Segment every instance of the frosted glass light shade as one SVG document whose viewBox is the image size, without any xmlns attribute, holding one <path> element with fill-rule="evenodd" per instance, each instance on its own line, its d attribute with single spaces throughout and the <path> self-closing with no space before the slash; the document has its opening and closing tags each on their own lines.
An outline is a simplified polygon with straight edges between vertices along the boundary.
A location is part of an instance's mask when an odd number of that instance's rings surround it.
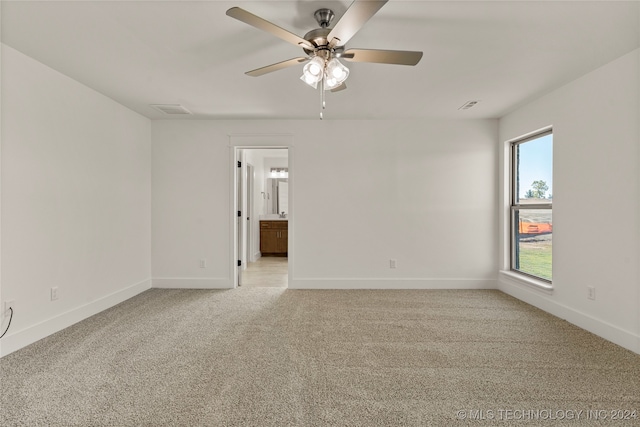
<svg viewBox="0 0 640 427">
<path fill-rule="evenodd" d="M 307 84 L 316 83 L 320 81 L 324 76 L 325 61 L 319 57 L 315 57 L 304 66 L 303 71 L 304 80 Z"/>
<path fill-rule="evenodd" d="M 318 85 L 318 81 L 316 81 L 313 79 L 309 79 L 306 74 L 303 74 L 300 78 L 302 81 L 315 89 L 316 89 Z"/>
<path fill-rule="evenodd" d="M 334 78 L 337 82 L 336 86 L 342 84 L 348 77 L 349 73 L 349 69 L 341 63 L 339 62 L 337 58 L 332 58 L 327 64 L 327 79 Z"/>
<path fill-rule="evenodd" d="M 339 86 L 340 84 L 336 78 L 329 76 L 328 75 L 326 79 L 325 77 L 325 84 L 324 86 L 325 90 L 330 90 L 335 88 Z"/>
</svg>

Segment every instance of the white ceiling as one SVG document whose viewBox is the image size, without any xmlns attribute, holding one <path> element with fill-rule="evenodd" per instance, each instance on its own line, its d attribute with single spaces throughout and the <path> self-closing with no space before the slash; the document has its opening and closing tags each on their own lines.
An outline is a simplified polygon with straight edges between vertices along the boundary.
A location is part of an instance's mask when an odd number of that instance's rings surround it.
<svg viewBox="0 0 640 427">
<path fill-rule="evenodd" d="M 317 26 L 312 13 L 323 6 L 333 8 L 339 20 L 351 1 L 101 1 L 1 1 L 2 42 L 96 90 L 151 119 L 170 118 L 148 104 L 180 104 L 194 113 L 194 118 L 231 119 L 316 119 L 319 111 L 319 93 L 299 81 L 302 65 L 258 77 L 248 77 L 243 72 L 302 55 L 302 49 L 224 15 L 231 6 L 241 7 L 301 36 Z M 443 118 L 495 118 L 640 46 L 640 3 L 636 1 L 617 2 L 539 1 L 389 1 L 351 40 L 346 47 L 425 51 L 417 67 L 346 62 L 351 71 L 347 90 L 327 95 L 326 119 Z M 468 100 L 482 100 L 476 107 L 462 112 L 457 109 Z"/>
</svg>

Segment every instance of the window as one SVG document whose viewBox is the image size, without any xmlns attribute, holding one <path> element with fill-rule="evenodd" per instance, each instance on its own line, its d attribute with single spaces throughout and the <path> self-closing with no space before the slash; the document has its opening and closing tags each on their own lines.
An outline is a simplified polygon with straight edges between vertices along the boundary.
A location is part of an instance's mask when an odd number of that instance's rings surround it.
<svg viewBox="0 0 640 427">
<path fill-rule="evenodd" d="M 540 133 L 514 141 L 511 147 L 512 158 L 511 213 L 511 270 L 549 282 L 552 282 L 552 204 L 553 192 L 552 169 L 553 137 L 551 129 Z"/>
</svg>

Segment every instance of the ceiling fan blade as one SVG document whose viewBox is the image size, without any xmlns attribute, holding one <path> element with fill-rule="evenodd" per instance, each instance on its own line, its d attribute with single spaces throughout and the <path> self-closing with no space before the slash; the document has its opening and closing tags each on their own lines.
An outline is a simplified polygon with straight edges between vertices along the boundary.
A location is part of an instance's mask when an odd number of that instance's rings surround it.
<svg viewBox="0 0 640 427">
<path fill-rule="evenodd" d="M 285 68 L 299 64 L 305 62 L 309 60 L 308 58 L 298 57 L 299 58 L 294 58 L 273 64 L 253 70 L 244 73 L 253 77 L 257 77 L 269 73 Z"/>
<path fill-rule="evenodd" d="M 405 65 L 415 65 L 419 62 L 423 55 L 423 52 L 415 51 L 382 50 L 367 49 L 347 49 L 340 57 L 352 62 L 358 62 L 379 63 Z"/>
<path fill-rule="evenodd" d="M 310 49 L 314 49 L 314 47 L 310 42 L 270 22 L 251 13 L 239 7 L 232 7 L 226 11 L 226 15 L 259 29 L 260 29 L 295 45 Z"/>
<path fill-rule="evenodd" d="M 342 83 L 342 84 L 330 90 L 332 92 L 338 92 L 347 89 L 347 87 L 345 83 Z"/>
<path fill-rule="evenodd" d="M 381 7 L 385 5 L 388 0 L 355 0 L 350 6 L 340 20 L 336 24 L 327 37 L 330 47 L 340 46 L 344 46 L 361 28 Z"/>
</svg>

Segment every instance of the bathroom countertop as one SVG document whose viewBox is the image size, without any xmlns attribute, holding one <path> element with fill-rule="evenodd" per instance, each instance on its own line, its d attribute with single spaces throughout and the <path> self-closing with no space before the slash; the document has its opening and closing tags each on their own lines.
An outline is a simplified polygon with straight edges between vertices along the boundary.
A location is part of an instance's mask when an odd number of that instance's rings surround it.
<svg viewBox="0 0 640 427">
<path fill-rule="evenodd" d="M 259 218 L 259 220 L 264 221 L 287 221 L 288 219 L 288 217 L 282 218 L 277 215 L 261 215 Z"/>
</svg>

